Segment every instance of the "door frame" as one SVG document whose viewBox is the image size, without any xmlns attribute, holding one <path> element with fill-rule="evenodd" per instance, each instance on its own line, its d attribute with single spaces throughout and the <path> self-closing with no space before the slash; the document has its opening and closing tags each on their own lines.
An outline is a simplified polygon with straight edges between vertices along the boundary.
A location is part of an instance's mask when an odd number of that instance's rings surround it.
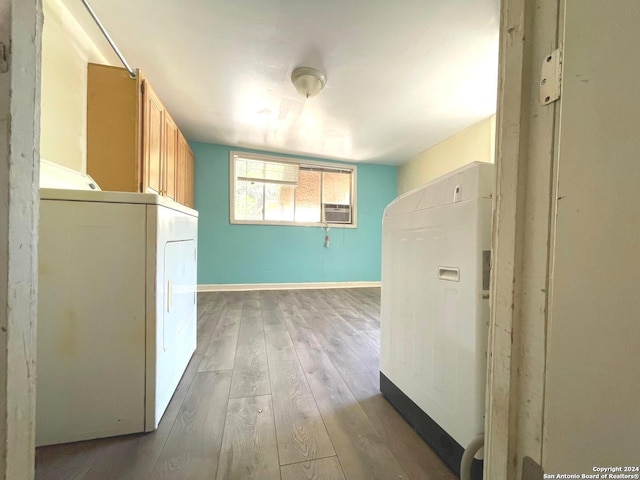
<svg viewBox="0 0 640 480">
<path fill-rule="evenodd" d="M 538 101 L 538 87 L 542 62 L 550 52 L 558 47 L 562 0 L 502 0 L 501 11 L 498 97 L 496 121 L 496 190 L 494 202 L 492 239 L 491 312 L 489 331 L 486 410 L 485 423 L 485 455 L 484 478 L 497 479 L 521 479 L 524 458 L 529 457 L 540 465 L 542 454 L 545 361 L 550 261 L 556 176 L 555 165 L 558 107 L 557 102 L 542 106 Z"/>
<path fill-rule="evenodd" d="M 39 173 L 41 50 L 43 19 L 41 0 L 0 0 L 0 41 L 2 45 L 2 60 L 0 64 L 0 115 L 4 121 L 0 123 L 0 189 L 3 198 L 0 202 L 0 270 L 4 273 L 0 278 L 0 426 L 0 479 L 32 479 L 34 475 L 35 435 L 36 330 L 37 301 Z"/>
</svg>

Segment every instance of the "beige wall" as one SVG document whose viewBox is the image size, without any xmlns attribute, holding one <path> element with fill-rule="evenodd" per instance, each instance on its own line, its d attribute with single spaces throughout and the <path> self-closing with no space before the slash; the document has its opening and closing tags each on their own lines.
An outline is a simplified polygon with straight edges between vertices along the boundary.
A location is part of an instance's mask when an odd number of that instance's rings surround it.
<svg viewBox="0 0 640 480">
<path fill-rule="evenodd" d="M 441 175 L 474 161 L 494 162 L 495 144 L 495 115 L 492 115 L 423 152 L 399 167 L 398 176 L 398 194 L 404 193 Z"/>
<path fill-rule="evenodd" d="M 44 14 L 44 23 L 42 47 L 41 122 L 40 157 L 82 172 L 86 172 L 86 112 L 87 62 L 109 63 L 60 0 L 47 0 L 43 2 Z"/>
</svg>

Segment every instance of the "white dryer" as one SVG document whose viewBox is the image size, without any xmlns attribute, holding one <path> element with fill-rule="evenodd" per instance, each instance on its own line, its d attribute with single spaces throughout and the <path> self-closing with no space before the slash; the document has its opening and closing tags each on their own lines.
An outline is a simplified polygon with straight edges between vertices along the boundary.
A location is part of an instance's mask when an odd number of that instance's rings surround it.
<svg viewBox="0 0 640 480">
<path fill-rule="evenodd" d="M 39 243 L 39 293 L 38 318 L 36 440 L 38 445 L 55 444 L 152 430 L 156 428 L 196 347 L 196 310 L 197 212 L 155 194 L 91 191 L 96 185 L 90 177 L 74 172 L 66 172 L 72 180 L 63 186 L 86 189 L 59 189 L 41 188 Z"/>
</svg>

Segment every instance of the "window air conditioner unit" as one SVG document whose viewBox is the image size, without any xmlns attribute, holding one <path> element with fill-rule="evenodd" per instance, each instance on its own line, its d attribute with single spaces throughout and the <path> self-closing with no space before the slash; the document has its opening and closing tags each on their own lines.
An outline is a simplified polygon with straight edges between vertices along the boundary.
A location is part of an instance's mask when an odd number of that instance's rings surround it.
<svg viewBox="0 0 640 480">
<path fill-rule="evenodd" d="M 347 205 L 333 204 L 327 204 L 323 204 L 324 216 L 324 221 L 327 223 L 336 223 L 351 224 L 351 206 Z"/>
</svg>

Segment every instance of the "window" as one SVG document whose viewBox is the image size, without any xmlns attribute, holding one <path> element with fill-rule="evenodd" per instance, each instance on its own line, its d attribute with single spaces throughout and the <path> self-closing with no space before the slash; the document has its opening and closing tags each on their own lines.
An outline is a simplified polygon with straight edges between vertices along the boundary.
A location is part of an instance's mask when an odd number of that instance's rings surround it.
<svg viewBox="0 0 640 480">
<path fill-rule="evenodd" d="M 322 225 L 327 224 L 351 227 L 356 227 L 355 204 L 356 167 L 352 166 L 306 161 L 262 155 L 237 152 L 231 152 L 230 158 L 231 184 L 230 213 L 231 223 L 302 225 Z"/>
</svg>

